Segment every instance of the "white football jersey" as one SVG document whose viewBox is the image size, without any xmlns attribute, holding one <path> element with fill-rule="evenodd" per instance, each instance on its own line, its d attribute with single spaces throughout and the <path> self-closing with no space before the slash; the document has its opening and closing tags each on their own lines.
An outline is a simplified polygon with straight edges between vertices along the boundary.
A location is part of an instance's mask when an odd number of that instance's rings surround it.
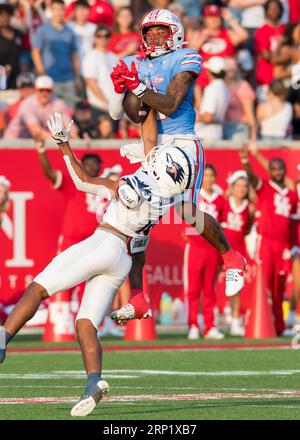
<svg viewBox="0 0 300 440">
<path fill-rule="evenodd" d="M 119 200 L 113 199 L 109 205 L 103 217 L 103 222 L 111 225 L 123 233 L 128 236 L 137 238 L 147 236 L 156 223 L 163 217 L 174 204 L 174 197 L 170 198 L 166 198 L 161 195 L 159 188 L 155 181 L 151 178 L 142 167 L 136 173 L 122 177 L 125 182 L 138 193 L 140 201 L 139 205 L 133 209 L 129 209 Z M 176 197 L 176 202 L 180 199 Z"/>
</svg>

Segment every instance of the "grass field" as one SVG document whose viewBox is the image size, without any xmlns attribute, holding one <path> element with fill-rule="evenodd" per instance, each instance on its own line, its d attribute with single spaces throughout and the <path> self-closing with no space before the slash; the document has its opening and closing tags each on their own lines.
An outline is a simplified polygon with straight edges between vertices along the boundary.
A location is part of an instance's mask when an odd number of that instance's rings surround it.
<svg viewBox="0 0 300 440">
<path fill-rule="evenodd" d="M 166 335 L 154 342 L 134 344 L 134 350 L 120 351 L 133 345 L 118 339 L 104 339 L 104 369 L 103 378 L 107 380 L 110 386 L 110 394 L 98 404 L 95 410 L 86 420 L 141 420 L 264 419 L 300 419 L 300 351 L 290 348 L 289 339 L 259 341 L 260 344 L 271 344 L 269 349 L 251 346 L 255 341 L 227 338 L 224 343 L 189 342 L 180 335 Z M 30 336 L 24 337 L 19 336 L 11 346 L 11 350 L 4 364 L 0 366 L 0 419 L 49 419 L 54 420 L 71 419 L 70 410 L 83 390 L 85 379 L 80 353 L 76 351 L 72 352 L 33 352 L 17 353 L 18 349 L 41 348 L 51 348 L 54 344 L 43 344 Z M 157 346 L 150 350 L 142 351 L 138 349 L 144 346 Z M 69 350 L 78 345 L 70 343 L 65 345 Z M 178 344 L 188 344 L 184 349 L 178 349 Z M 285 348 L 276 347 L 277 343 L 286 344 Z M 225 344 L 232 344 L 231 348 L 221 348 Z M 244 343 L 246 348 L 234 348 Z M 195 349 L 200 343 L 204 349 Z M 64 345 L 54 345 L 61 349 Z M 163 345 L 168 349 L 160 349 Z"/>
</svg>

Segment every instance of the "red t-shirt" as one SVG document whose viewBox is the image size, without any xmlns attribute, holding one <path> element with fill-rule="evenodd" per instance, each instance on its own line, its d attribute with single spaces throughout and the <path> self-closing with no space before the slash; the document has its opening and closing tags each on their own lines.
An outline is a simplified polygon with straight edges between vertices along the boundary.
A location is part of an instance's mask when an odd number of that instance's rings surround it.
<svg viewBox="0 0 300 440">
<path fill-rule="evenodd" d="M 281 24 L 275 28 L 269 24 L 265 24 L 256 31 L 254 38 L 254 47 L 257 54 L 258 55 L 256 71 L 256 79 L 257 85 L 262 85 L 269 84 L 274 78 L 274 65 L 262 58 L 261 53 L 266 50 L 274 52 L 276 50 L 280 38 L 283 34 L 285 30 L 285 25 Z"/>
<path fill-rule="evenodd" d="M 202 57 L 203 63 L 209 59 L 214 56 L 227 57 L 231 57 L 235 55 L 236 49 L 234 45 L 232 44 L 228 30 L 224 28 L 221 28 L 217 36 L 213 36 L 207 39 L 199 51 L 199 53 Z M 209 82 L 205 68 L 204 67 L 197 80 L 199 85 L 202 87 L 206 87 Z"/>
<path fill-rule="evenodd" d="M 292 218 L 295 217 L 297 210 L 297 204 L 298 200 L 296 192 L 290 191 L 287 187 L 282 188 L 274 182 L 270 180 L 269 181 L 262 179 L 259 183 L 256 192 L 258 197 L 257 208 L 259 213 L 258 222 L 258 233 L 266 238 L 280 241 L 288 244 L 292 246 L 297 244 L 297 234 L 294 236 L 295 228 L 292 228 L 293 224 Z"/>
<path fill-rule="evenodd" d="M 112 36 L 109 45 L 109 50 L 115 53 L 115 54 L 119 54 L 123 52 L 127 48 L 129 44 L 136 43 L 137 47 L 138 48 L 139 48 L 140 38 L 139 33 L 135 31 L 133 31 L 125 34 L 115 33 Z"/>
<path fill-rule="evenodd" d="M 289 8 L 290 18 L 290 22 L 294 23 L 295 22 L 300 21 L 300 9 L 299 0 L 289 0 Z"/>
<path fill-rule="evenodd" d="M 198 197 L 197 206 L 199 210 L 207 213 L 211 215 L 219 222 L 221 218 L 223 207 L 224 209 L 225 200 L 219 190 L 216 190 L 211 194 L 206 193 L 204 189 L 202 188 Z M 196 232 L 194 228 L 190 226 L 187 226 L 185 232 L 191 242 L 196 243 L 202 247 L 208 249 L 206 248 L 213 249 L 212 245 L 200 235 Z"/>
<path fill-rule="evenodd" d="M 76 188 L 70 176 L 57 171 L 58 175 L 56 182 L 53 187 L 64 194 L 65 203 L 61 233 L 63 237 L 71 239 L 78 242 L 92 235 L 98 225 L 96 215 L 99 208 L 101 199 L 97 196 L 79 191 Z"/>
<path fill-rule="evenodd" d="M 222 211 L 221 221 L 221 225 L 228 240 L 234 249 L 240 251 L 244 256 L 246 252 L 245 239 L 246 232 L 249 224 L 250 213 L 249 212 L 249 203 L 246 199 L 242 202 L 240 206 L 237 206 L 233 197 L 229 197 L 229 199 L 225 201 L 224 207 Z"/>
<path fill-rule="evenodd" d="M 112 27 L 114 18 L 114 10 L 111 4 L 106 1 L 102 0 L 96 0 L 95 4 L 90 5 L 90 8 L 88 17 L 88 21 L 93 23 L 97 25 L 103 24 Z M 68 19 L 72 15 L 74 11 L 75 1 L 73 1 L 66 7 L 65 18 Z"/>
</svg>

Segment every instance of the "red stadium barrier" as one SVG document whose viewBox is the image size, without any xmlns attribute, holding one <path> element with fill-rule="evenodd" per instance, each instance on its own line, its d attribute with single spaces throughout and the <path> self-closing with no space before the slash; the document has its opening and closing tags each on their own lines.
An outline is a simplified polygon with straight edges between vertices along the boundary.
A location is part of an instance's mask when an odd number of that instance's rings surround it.
<svg viewBox="0 0 300 440">
<path fill-rule="evenodd" d="M 44 176 L 41 169 L 36 151 L 32 149 L 9 149 L 1 148 L 0 153 L 0 174 L 4 175 L 12 182 L 11 195 L 11 207 L 4 219 L 0 231 L 0 301 L 9 304 L 10 300 L 19 292 L 23 291 L 33 278 L 56 254 L 57 242 L 62 219 L 63 205 L 62 196 L 52 189 L 48 181 Z M 148 252 L 146 269 L 147 279 L 151 293 L 152 306 L 158 307 L 161 292 L 168 291 L 173 297 L 182 295 L 182 267 L 184 242 L 180 238 L 183 231 L 183 226 L 177 216 L 171 213 L 169 217 L 162 219 L 161 224 L 153 230 Z M 237 150 L 207 150 L 206 155 L 206 162 L 212 162 L 218 171 L 218 182 L 222 187 L 226 188 L 225 179 L 235 170 L 241 168 Z M 289 175 L 294 179 L 297 174 L 296 166 L 300 161 L 300 150 L 294 150 L 282 149 L 275 152 L 269 150 L 264 152 L 267 157 L 280 156 L 287 161 Z M 136 169 L 121 157 L 117 149 L 91 150 L 100 154 L 104 162 L 104 167 L 119 163 L 123 166 L 125 172 L 131 172 Z M 49 157 L 54 167 L 64 169 L 66 168 L 58 150 L 49 150 Z M 266 172 L 253 160 L 254 167 L 258 174 L 266 177 Z M 87 150 L 76 150 L 76 154 L 79 158 Z"/>
</svg>

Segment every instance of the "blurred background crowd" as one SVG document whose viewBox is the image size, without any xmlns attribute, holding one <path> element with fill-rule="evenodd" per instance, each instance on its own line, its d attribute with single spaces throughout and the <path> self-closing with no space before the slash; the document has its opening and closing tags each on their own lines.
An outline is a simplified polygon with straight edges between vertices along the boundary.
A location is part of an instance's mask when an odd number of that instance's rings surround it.
<svg viewBox="0 0 300 440">
<path fill-rule="evenodd" d="M 108 116 L 108 100 L 113 88 L 109 74 L 118 59 L 136 52 L 139 48 L 138 26 L 144 14 L 152 8 L 167 8 L 180 17 L 185 27 L 185 38 L 187 46 L 199 51 L 205 65 L 195 88 L 196 131 L 204 141 L 261 139 L 269 141 L 300 138 L 300 44 L 300 9 L 298 0 L 178 0 L 174 1 L 166 0 L 76 0 L 0 0 L 0 78 L 2 86 L 6 78 L 6 90 L 1 90 L 0 105 L 0 135 L 6 139 L 29 138 L 45 139 L 49 137 L 45 121 L 52 110 L 65 112 L 75 119 L 74 137 L 84 139 L 134 138 L 139 136 L 139 128 L 126 119 L 116 124 Z"/>
</svg>

